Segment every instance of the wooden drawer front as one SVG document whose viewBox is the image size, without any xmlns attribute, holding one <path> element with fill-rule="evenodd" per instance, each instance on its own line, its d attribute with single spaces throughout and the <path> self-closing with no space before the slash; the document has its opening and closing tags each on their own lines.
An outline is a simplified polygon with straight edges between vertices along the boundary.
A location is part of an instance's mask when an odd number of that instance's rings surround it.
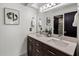
<svg viewBox="0 0 79 59">
<path fill-rule="evenodd" d="M 33 48 L 33 56 L 41 56 L 42 54 L 40 49 Z"/>
<path fill-rule="evenodd" d="M 39 47 L 41 44 L 38 40 L 34 39 L 31 37 L 29 37 L 29 41 L 35 46 Z"/>
<path fill-rule="evenodd" d="M 48 51 L 46 52 L 50 54 L 48 55 L 51 55 L 54 56 L 52 55 L 57 56 L 70 56 L 68 54 L 64 53 L 63 52 L 56 49 L 52 47 L 42 43 L 43 49 L 44 51 Z"/>
<path fill-rule="evenodd" d="M 68 54 L 64 53 L 63 52 L 56 49 L 52 47 L 48 46 L 47 48 L 50 53 L 51 51 L 52 55 L 54 52 L 54 55 L 59 56 L 68 56 Z"/>
<path fill-rule="evenodd" d="M 33 40 L 33 45 L 37 47 L 40 47 L 41 45 L 41 43 L 39 41 L 35 40 Z"/>
<path fill-rule="evenodd" d="M 56 56 L 56 52 L 55 54 L 54 52 L 50 50 L 49 46 L 48 46 L 44 44 L 42 44 L 43 49 L 42 47 L 43 52 L 43 55 L 46 56 Z"/>
</svg>

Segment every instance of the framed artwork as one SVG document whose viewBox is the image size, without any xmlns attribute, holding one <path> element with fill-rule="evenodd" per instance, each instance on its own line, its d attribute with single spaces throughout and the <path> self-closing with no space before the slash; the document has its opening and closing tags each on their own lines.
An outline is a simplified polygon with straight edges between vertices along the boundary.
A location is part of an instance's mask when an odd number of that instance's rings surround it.
<svg viewBox="0 0 79 59">
<path fill-rule="evenodd" d="M 11 24 L 14 25 L 18 25 L 20 20 L 20 18 L 19 11 L 14 9 L 6 8 L 4 8 L 4 24 L 9 24 L 7 25 Z"/>
</svg>

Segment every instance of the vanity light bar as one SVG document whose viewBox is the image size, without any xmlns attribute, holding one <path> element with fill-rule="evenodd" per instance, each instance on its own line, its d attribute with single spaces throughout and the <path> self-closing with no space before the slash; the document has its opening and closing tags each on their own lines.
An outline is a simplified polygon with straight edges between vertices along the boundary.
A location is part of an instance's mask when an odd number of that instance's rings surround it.
<svg viewBox="0 0 79 59">
<path fill-rule="evenodd" d="M 55 6 L 61 4 L 59 3 L 48 3 L 46 4 L 41 7 L 40 8 L 40 12 L 42 12 Z"/>
</svg>

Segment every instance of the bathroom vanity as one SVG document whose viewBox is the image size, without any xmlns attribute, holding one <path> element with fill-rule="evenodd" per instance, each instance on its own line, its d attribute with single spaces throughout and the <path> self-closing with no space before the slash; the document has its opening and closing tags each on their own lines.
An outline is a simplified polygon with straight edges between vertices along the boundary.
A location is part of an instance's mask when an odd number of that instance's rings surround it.
<svg viewBox="0 0 79 59">
<path fill-rule="evenodd" d="M 76 55 L 76 49 L 77 43 L 76 42 L 72 42 L 65 40 L 64 41 L 64 36 L 62 39 L 57 36 L 59 35 L 53 35 L 52 37 L 48 37 L 42 34 L 36 33 L 37 34 L 32 33 L 34 34 L 29 34 L 27 37 L 27 48 L 28 56 L 71 56 Z M 68 38 L 67 37 L 67 39 L 68 39 Z M 69 39 L 70 39 L 70 38 L 69 37 Z"/>
</svg>

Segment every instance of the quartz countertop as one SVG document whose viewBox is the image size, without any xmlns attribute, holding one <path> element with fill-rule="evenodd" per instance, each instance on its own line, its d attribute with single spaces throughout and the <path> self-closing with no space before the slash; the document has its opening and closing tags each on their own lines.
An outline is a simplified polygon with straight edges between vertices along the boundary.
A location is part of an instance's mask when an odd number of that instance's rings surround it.
<svg viewBox="0 0 79 59">
<path fill-rule="evenodd" d="M 64 35 L 61 40 L 61 37 L 58 37 L 58 35 L 53 35 L 52 37 L 48 37 L 42 34 L 37 33 L 34 33 L 27 35 L 41 42 L 46 44 L 59 50 L 69 55 L 73 56 L 77 45 L 77 42 L 68 41 L 68 39 L 73 39 L 69 37 L 69 38 L 65 36 Z M 66 41 L 66 39 L 67 39 L 67 40 Z"/>
</svg>

